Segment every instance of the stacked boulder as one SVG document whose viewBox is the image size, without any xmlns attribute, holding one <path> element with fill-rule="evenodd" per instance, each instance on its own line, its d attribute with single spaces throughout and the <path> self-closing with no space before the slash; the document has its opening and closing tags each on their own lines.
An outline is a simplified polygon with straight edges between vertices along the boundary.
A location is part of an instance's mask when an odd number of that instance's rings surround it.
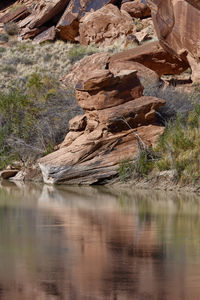
<svg viewBox="0 0 200 300">
<path fill-rule="evenodd" d="M 109 68 L 110 55 L 106 53 L 100 53 L 84 58 L 65 78 L 65 83 L 76 85 L 76 96 L 78 103 L 83 109 L 86 114 L 74 117 L 70 122 L 70 130 L 62 144 L 58 145 L 58 150 L 39 160 L 39 164 L 43 174 L 44 182 L 49 183 L 88 184 L 101 182 L 117 174 L 119 162 L 125 159 L 133 160 L 138 151 L 138 136 L 147 146 L 154 145 L 159 134 L 163 133 L 164 127 L 156 125 L 155 120 L 155 111 L 161 106 L 165 104 L 165 101 L 154 97 L 142 97 L 143 87 L 137 75 L 137 71 L 133 68 L 121 69 L 120 71 L 113 67 Z"/>
</svg>

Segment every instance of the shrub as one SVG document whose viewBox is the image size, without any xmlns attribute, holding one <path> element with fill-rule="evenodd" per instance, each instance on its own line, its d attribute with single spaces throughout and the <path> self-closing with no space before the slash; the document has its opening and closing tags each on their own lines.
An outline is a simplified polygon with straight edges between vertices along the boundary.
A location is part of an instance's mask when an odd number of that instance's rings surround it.
<svg viewBox="0 0 200 300">
<path fill-rule="evenodd" d="M 11 65 L 2 65 L 4 66 L 0 66 L 0 71 L 6 73 L 10 75 L 16 73 L 17 73 L 17 71 L 16 67 L 15 67 Z"/>
<path fill-rule="evenodd" d="M 136 27 L 136 31 L 138 32 L 142 30 L 144 27 L 140 19 L 136 18 L 133 19 L 133 20 Z"/>
<path fill-rule="evenodd" d="M 6 52 L 6 48 L 2 47 L 0 47 L 0 53 L 2 53 Z"/>
<path fill-rule="evenodd" d="M 178 116 L 175 122 L 170 122 L 167 127 L 164 134 L 160 137 L 157 145 L 156 150 L 162 154 L 161 158 L 156 165 L 159 170 L 167 170 L 171 169 L 176 170 L 177 176 L 177 181 L 184 183 L 191 183 L 191 181 L 195 182 L 200 179 L 200 160 L 199 156 L 200 148 L 200 104 L 197 104 L 194 110 L 190 111 L 186 120 Z"/>
<path fill-rule="evenodd" d="M 4 42 L 8 42 L 9 40 L 9 36 L 8 35 L 4 33 L 0 33 L 0 41 Z"/>
<path fill-rule="evenodd" d="M 5 32 L 9 35 L 14 36 L 12 35 L 17 35 L 19 33 L 19 29 L 17 24 L 13 22 L 9 22 L 5 24 L 4 27 Z"/>
<path fill-rule="evenodd" d="M 170 121 L 175 121 L 177 117 L 177 114 L 181 115 L 183 118 L 187 118 L 188 114 L 194 107 L 193 103 L 191 101 L 191 95 L 186 93 L 183 93 L 176 91 L 174 87 L 169 86 L 163 90 L 162 86 L 162 82 L 154 85 L 153 85 L 147 82 L 143 83 L 144 87 L 144 92 L 142 93 L 146 96 L 152 96 L 160 98 L 165 100 L 166 104 L 158 110 L 157 115 L 157 119 L 161 124 L 165 125 Z"/>
<path fill-rule="evenodd" d="M 118 171 L 119 177 L 122 182 L 125 182 L 132 177 L 134 170 L 134 165 L 132 160 L 130 159 L 125 159 L 120 162 L 119 163 Z"/>
<path fill-rule="evenodd" d="M 24 90 L 11 88 L 6 92 L 0 92 L 0 168 L 5 165 L 12 157 L 13 159 L 17 156 L 24 161 L 33 161 L 38 158 L 53 151 L 54 146 L 62 141 L 67 132 L 69 120 L 77 114 L 79 114 L 83 111 L 77 106 L 75 99 L 75 92 L 70 86 L 64 90 L 60 87 L 59 82 L 55 79 L 49 76 L 34 72 L 27 79 L 26 89 Z"/>
</svg>

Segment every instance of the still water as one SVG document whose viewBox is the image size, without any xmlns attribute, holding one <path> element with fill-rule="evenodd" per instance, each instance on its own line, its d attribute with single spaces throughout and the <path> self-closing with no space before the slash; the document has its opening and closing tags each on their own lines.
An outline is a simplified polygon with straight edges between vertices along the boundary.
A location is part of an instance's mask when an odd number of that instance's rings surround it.
<svg viewBox="0 0 200 300">
<path fill-rule="evenodd" d="M 95 300 L 108 299 L 123 300 L 127 299 L 146 300 L 196 300 L 200 299 L 200 199 L 197 195 L 135 190 L 123 191 L 112 190 L 105 188 L 81 187 L 83 188 L 40 186 L 17 186 L 13 184 L 4 183 L 0 187 L 0 300 L 52 300 L 56 299 L 83 300 Z"/>
</svg>

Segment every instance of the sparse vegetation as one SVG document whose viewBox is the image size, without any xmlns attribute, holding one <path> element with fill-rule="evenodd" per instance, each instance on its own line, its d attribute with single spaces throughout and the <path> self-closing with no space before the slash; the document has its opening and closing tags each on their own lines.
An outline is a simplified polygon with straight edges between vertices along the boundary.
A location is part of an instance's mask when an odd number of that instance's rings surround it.
<svg viewBox="0 0 200 300">
<path fill-rule="evenodd" d="M 11 36 L 17 35 L 19 31 L 18 25 L 15 23 L 13 22 L 9 22 L 4 25 L 4 29 L 7 34 Z"/>
<path fill-rule="evenodd" d="M 134 170 L 134 165 L 132 160 L 130 159 L 125 159 L 121 161 L 120 160 L 119 165 L 118 172 L 120 180 L 123 182 L 125 182 L 132 177 Z"/>
<path fill-rule="evenodd" d="M 181 94 L 175 91 L 173 88 L 169 87 L 164 91 L 158 87 L 153 90 L 151 94 L 158 97 L 163 98 L 167 101 L 166 111 L 164 107 L 159 113 L 159 121 L 165 124 L 166 128 L 164 134 L 159 137 L 157 146 L 153 149 L 139 149 L 137 157 L 133 160 L 128 162 L 126 161 L 119 164 L 119 176 L 122 181 L 124 181 L 130 178 L 143 178 L 153 171 L 158 171 L 173 170 L 175 173 L 175 179 L 177 183 L 184 184 L 195 184 L 199 183 L 200 177 L 200 159 L 199 157 L 200 149 L 200 89 L 198 83 L 194 87 L 193 92 L 189 94 Z"/>
<path fill-rule="evenodd" d="M 9 36 L 5 33 L 0 33 L 0 41 L 3 42 L 8 42 L 9 40 Z"/>
<path fill-rule="evenodd" d="M 142 30 L 144 27 L 140 19 L 136 18 L 133 19 L 133 20 L 136 27 L 136 31 L 138 32 Z"/>
<path fill-rule="evenodd" d="M 68 58 L 70 62 L 72 64 L 79 60 L 83 58 L 84 56 L 93 54 L 98 52 L 99 51 L 97 47 L 93 46 L 86 46 L 88 47 L 78 44 L 74 44 L 72 48 L 68 51 Z"/>
<path fill-rule="evenodd" d="M 34 72 L 28 77 L 25 90 L 11 88 L 6 92 L 0 92 L 0 168 L 3 168 L 8 163 L 17 157 L 24 161 L 33 161 L 37 158 L 53 150 L 55 145 L 63 140 L 68 128 L 68 121 L 76 114 L 81 112 L 80 108 L 76 105 L 74 90 L 70 88 L 63 90 L 60 86 L 58 81 L 54 78 Z"/>
<path fill-rule="evenodd" d="M 167 127 L 163 136 L 160 137 L 159 142 L 155 150 L 162 153 L 162 158 L 156 164 L 156 166 L 160 171 L 172 169 L 176 171 L 177 177 L 177 181 L 180 181 L 182 183 L 196 183 L 200 178 L 200 161 L 199 157 L 200 145 L 200 104 L 197 104 L 195 108 L 191 111 L 186 119 L 178 117 L 174 123 L 170 122 Z"/>
</svg>

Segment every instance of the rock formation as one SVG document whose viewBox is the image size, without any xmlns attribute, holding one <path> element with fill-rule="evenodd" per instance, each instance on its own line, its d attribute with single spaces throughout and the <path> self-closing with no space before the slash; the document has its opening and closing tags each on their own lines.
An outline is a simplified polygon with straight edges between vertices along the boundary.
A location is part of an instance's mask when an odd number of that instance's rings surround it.
<svg viewBox="0 0 200 300">
<path fill-rule="evenodd" d="M 145 1 L 137 0 L 133 2 L 122 3 L 122 0 L 84 0 L 80 1 L 70 0 L 41 0 L 36 3 L 30 0 L 18 0 L 13 5 L 13 1 L 10 2 L 10 7 L 8 4 L 3 11 L 0 11 L 0 31 L 7 22 L 17 22 L 19 29 L 19 35 L 21 39 L 35 38 L 36 43 L 41 43 L 47 41 L 51 41 L 57 38 L 63 39 L 64 41 L 77 42 L 86 45 L 93 43 L 103 46 L 112 45 L 113 41 L 119 40 L 126 46 L 136 41 L 140 43 L 146 39 L 152 38 L 154 34 L 153 27 L 146 22 L 141 19 L 141 25 L 139 21 L 134 22 L 134 17 L 145 17 L 149 16 L 150 10 Z M 138 33 L 143 30 L 145 32 Z"/>
<path fill-rule="evenodd" d="M 115 5 L 109 4 L 94 12 L 92 12 L 83 17 L 80 22 L 80 28 L 79 35 L 80 33 L 79 42 L 84 45 L 88 45 L 92 43 L 99 44 L 102 46 L 107 46 L 112 45 L 114 41 L 118 39 L 125 40 L 125 37 L 129 35 L 129 34 L 133 34 L 135 26 L 133 21 L 130 15 L 124 11 L 120 11 Z"/>
<path fill-rule="evenodd" d="M 137 0 L 133 1 L 129 1 L 121 4 L 121 10 L 124 10 L 132 16 L 132 17 L 137 18 L 141 18 L 150 17 L 151 15 L 151 11 L 149 7 L 146 2 L 146 0 Z"/>
<path fill-rule="evenodd" d="M 160 106 L 164 105 L 165 101 L 154 97 L 142 97 L 143 88 L 138 77 L 136 69 L 122 69 L 119 71 L 109 69 L 109 55 L 104 53 L 91 56 L 89 60 L 85 58 L 73 74 L 76 74 L 76 90 L 77 100 L 79 104 L 85 111 L 85 115 L 76 117 L 70 121 L 70 130 L 62 144 L 58 145 L 58 150 L 39 160 L 39 164 L 43 174 L 44 181 L 48 183 L 89 184 L 100 182 L 117 174 L 119 162 L 125 159 L 133 160 L 138 150 L 138 138 L 142 139 L 145 144 L 149 146 L 155 143 L 158 135 L 162 133 L 164 128 L 155 124 L 155 112 Z M 70 80 L 70 73 L 68 77 Z"/>
<path fill-rule="evenodd" d="M 200 52 L 199 38 L 200 26 L 200 6 L 199 1 L 193 0 L 164 0 L 166 1 L 158 0 L 148 0 L 148 3 L 151 9 L 152 16 L 157 34 L 161 44 L 168 52 L 175 55 L 183 60 L 188 61 L 192 69 L 192 77 L 193 81 L 200 81 L 200 66 L 199 62 Z"/>
<path fill-rule="evenodd" d="M 74 41 L 77 36 L 78 38 L 79 32 L 79 23 L 81 18 L 87 13 L 93 11 L 95 11 L 101 8 L 105 5 L 111 3 L 115 3 L 118 1 L 114 0 L 83 0 L 78 2 L 75 0 L 71 0 L 60 20 L 58 23 L 57 28 L 59 31 L 59 35 L 63 40 Z"/>
<path fill-rule="evenodd" d="M 154 71 L 160 76 L 164 74 L 179 74 L 188 68 L 188 64 L 180 58 L 178 58 L 164 50 L 160 45 L 159 42 L 152 42 L 147 45 L 145 44 L 135 48 L 113 55 L 110 60 L 111 65 L 117 61 L 136 62 L 141 64 L 150 69 Z"/>
</svg>

